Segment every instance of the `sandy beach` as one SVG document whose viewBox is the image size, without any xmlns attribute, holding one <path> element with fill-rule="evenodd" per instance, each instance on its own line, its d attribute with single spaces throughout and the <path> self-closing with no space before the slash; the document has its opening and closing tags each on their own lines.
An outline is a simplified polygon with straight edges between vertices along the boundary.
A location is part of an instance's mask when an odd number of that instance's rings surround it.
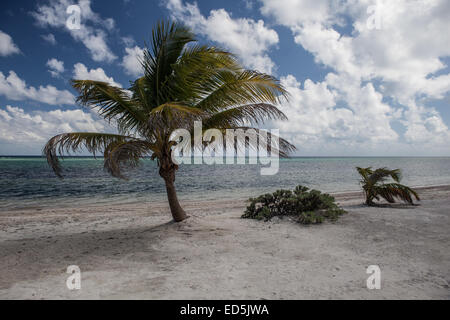
<svg viewBox="0 0 450 320">
<path fill-rule="evenodd" d="M 246 205 L 245 200 L 208 202 L 204 201 L 183 202 L 191 218 L 180 224 L 171 223 L 167 203 L 142 203 L 106 206 L 83 206 L 60 208 L 37 208 L 0 212 L 0 299 L 450 299 L 450 186 L 418 189 L 424 201 L 413 207 L 398 205 L 369 208 L 362 205 L 363 199 L 360 193 L 337 194 L 336 199 L 349 213 L 335 223 L 304 227 L 286 219 L 263 222 L 239 219 Z M 82 274 L 81 290 L 71 291 L 66 288 L 67 268 L 70 264 L 79 266 Z M 366 267 L 377 264 L 381 269 L 381 290 L 368 290 L 366 286 Z"/>
</svg>

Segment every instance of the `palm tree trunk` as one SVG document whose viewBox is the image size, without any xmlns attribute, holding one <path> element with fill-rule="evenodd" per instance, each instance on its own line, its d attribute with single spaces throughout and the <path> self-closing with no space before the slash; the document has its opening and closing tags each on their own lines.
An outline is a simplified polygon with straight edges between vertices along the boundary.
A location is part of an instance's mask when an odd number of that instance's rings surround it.
<svg viewBox="0 0 450 320">
<path fill-rule="evenodd" d="M 368 195 L 366 195 L 366 205 L 369 206 L 374 206 L 373 197 L 372 197 Z"/>
<path fill-rule="evenodd" d="M 166 188 L 168 199 L 169 204 L 172 215 L 175 222 L 179 222 L 183 221 L 188 218 L 186 214 L 179 203 L 176 192 L 175 186 L 173 182 L 168 180 L 165 180 Z"/>
<path fill-rule="evenodd" d="M 365 197 L 366 199 L 365 204 L 368 206 L 372 206 L 374 205 L 373 201 L 373 197 L 369 191 L 367 187 L 366 189 L 365 185 L 363 188 Z"/>
<path fill-rule="evenodd" d="M 166 187 L 167 195 L 171 213 L 175 222 L 180 222 L 186 220 L 188 217 L 184 210 L 182 208 L 178 200 L 174 183 L 175 181 L 175 173 L 178 168 L 178 166 L 172 162 L 171 157 L 163 157 L 160 161 L 160 168 L 159 172 L 160 176 L 164 179 Z"/>
</svg>

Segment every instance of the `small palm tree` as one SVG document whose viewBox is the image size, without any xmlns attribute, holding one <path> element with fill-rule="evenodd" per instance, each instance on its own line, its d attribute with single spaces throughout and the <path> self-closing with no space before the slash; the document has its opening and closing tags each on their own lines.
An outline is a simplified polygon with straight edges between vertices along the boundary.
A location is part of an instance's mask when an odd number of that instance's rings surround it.
<svg viewBox="0 0 450 320">
<path fill-rule="evenodd" d="M 386 168 L 379 168 L 374 171 L 371 167 L 367 168 L 361 168 L 357 167 L 357 171 L 361 175 L 362 179 L 360 182 L 364 191 L 366 198 L 366 204 L 370 206 L 374 206 L 373 199 L 380 200 L 380 196 L 390 203 L 395 203 L 395 197 L 409 204 L 413 204 L 413 196 L 419 201 L 421 201 L 416 191 L 404 185 L 400 184 L 401 177 L 401 173 L 400 169 L 390 170 Z M 395 182 L 393 183 L 383 183 L 391 177 Z"/>
<path fill-rule="evenodd" d="M 151 46 L 145 50 L 141 63 L 144 75 L 133 82 L 127 91 L 103 82 L 87 80 L 73 80 L 72 85 L 80 93 L 76 101 L 82 105 L 94 108 L 104 119 L 117 125 L 119 134 L 82 132 L 60 134 L 49 140 L 43 151 L 50 165 L 58 176 L 62 178 L 62 170 L 57 157 L 72 152 L 87 150 L 93 154 L 104 153 L 104 167 L 112 176 L 124 179 L 123 169 L 138 166 L 141 158 L 148 156 L 157 160 L 160 176 L 164 179 L 171 212 L 174 220 L 180 222 L 188 217 L 178 202 L 174 181 L 178 166 L 172 159 L 173 147 L 178 144 L 170 139 L 174 130 L 182 128 L 193 132 L 194 120 L 203 120 L 203 130 L 214 128 L 221 130 L 247 128 L 250 123 L 260 123 L 268 119 L 287 119 L 274 105 L 287 97 L 287 93 L 278 80 L 268 75 L 242 68 L 231 53 L 212 47 L 198 45 L 189 29 L 178 24 L 160 22 L 152 32 Z M 296 148 L 281 138 L 278 147 L 281 157 Z"/>
</svg>

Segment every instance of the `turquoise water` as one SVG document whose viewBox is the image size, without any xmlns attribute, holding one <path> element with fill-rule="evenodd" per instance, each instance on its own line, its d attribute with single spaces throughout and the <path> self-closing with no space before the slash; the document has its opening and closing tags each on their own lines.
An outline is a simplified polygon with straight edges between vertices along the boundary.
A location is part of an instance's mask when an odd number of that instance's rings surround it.
<svg viewBox="0 0 450 320">
<path fill-rule="evenodd" d="M 300 184 L 327 192 L 355 191 L 359 189 L 358 175 L 354 168 L 358 166 L 401 168 L 404 174 L 403 182 L 413 186 L 425 186 L 450 184 L 450 158 L 291 158 L 281 160 L 279 174 L 272 176 L 260 176 L 260 165 L 182 165 L 178 171 L 176 185 L 181 200 L 193 199 L 197 200 L 232 199 L 256 196 L 262 193 L 274 191 L 279 188 L 291 188 Z M 147 202 L 165 200 L 165 189 L 163 181 L 157 174 L 156 163 L 150 160 L 144 160 L 141 168 L 131 172 L 129 181 L 122 181 L 111 177 L 103 171 L 102 159 L 84 158 L 68 158 L 63 161 L 65 172 L 65 180 L 57 179 L 43 158 L 21 158 L 1 157 L 0 162 L 0 209 L 10 208 L 37 207 L 72 205 L 79 203 L 133 202 L 142 201 Z"/>
</svg>

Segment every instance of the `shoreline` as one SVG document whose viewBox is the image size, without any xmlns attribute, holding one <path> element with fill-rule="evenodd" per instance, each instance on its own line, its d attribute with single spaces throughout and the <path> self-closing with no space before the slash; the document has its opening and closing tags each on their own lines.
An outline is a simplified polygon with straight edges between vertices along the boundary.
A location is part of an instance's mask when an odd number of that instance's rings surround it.
<svg viewBox="0 0 450 320">
<path fill-rule="evenodd" d="M 75 199 L 63 205 L 58 204 L 42 205 L 34 205 L 30 206 L 7 208 L 9 207 L 0 207 L 4 212 L 0 214 L 0 218 L 6 212 L 16 212 L 34 210 L 45 211 L 43 210 L 62 209 L 71 209 L 79 207 L 79 203 L 76 204 L 71 202 L 79 201 L 83 199 Z M 323 192 L 331 195 L 337 199 L 335 200 L 343 200 L 347 201 L 363 199 L 364 195 L 362 191 L 338 191 L 334 192 Z M 223 200 L 211 199 L 201 200 L 203 199 L 183 200 L 180 195 L 180 203 L 189 205 L 191 203 L 206 202 L 204 203 L 222 202 L 220 201 L 228 202 L 230 201 L 243 203 L 246 204 L 249 198 L 241 197 L 234 197 L 228 196 Z M 142 204 L 143 202 L 138 200 L 124 201 L 112 201 L 108 204 L 106 200 L 103 200 L 102 203 L 94 203 L 82 204 L 82 206 L 95 208 L 96 207 L 100 207 L 112 205 L 119 206 L 130 206 Z M 412 188 L 419 192 L 444 191 L 450 191 L 450 184 L 443 184 L 445 185 L 413 186 Z M 163 200 L 147 200 L 143 203 L 150 205 L 158 204 L 156 205 L 163 205 L 167 202 L 165 193 L 162 195 Z M 275 188 L 271 193 L 277 190 Z M 260 194 L 253 196 L 256 197 L 260 195 Z M 89 200 L 93 198 L 85 198 Z"/>
</svg>

